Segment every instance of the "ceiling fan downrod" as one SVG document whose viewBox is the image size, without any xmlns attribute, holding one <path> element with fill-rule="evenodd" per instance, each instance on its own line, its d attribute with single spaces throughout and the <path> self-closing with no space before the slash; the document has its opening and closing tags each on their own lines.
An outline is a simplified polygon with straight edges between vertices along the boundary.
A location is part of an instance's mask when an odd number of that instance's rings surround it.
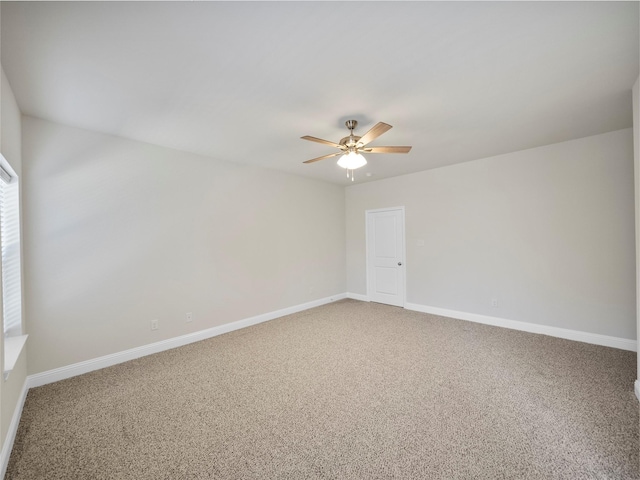
<svg viewBox="0 0 640 480">
<path fill-rule="evenodd" d="M 358 123 L 356 120 L 347 120 L 344 125 L 349 129 L 350 133 L 348 137 L 344 137 L 344 138 L 340 140 L 339 144 L 345 147 L 345 152 L 349 152 L 353 151 L 358 154 L 358 142 L 361 137 L 355 136 L 353 132 L 356 127 L 357 127 Z"/>
</svg>

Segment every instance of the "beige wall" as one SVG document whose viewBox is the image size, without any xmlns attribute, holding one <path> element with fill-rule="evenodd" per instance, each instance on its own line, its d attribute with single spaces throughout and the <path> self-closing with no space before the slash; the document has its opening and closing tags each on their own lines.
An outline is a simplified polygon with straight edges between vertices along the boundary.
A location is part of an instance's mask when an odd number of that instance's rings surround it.
<svg viewBox="0 0 640 480">
<path fill-rule="evenodd" d="M 20 112 L 8 80 L 3 70 L 2 70 L 0 106 L 2 120 L 0 124 L 0 147 L 3 155 L 18 175 L 21 175 L 21 127 Z"/>
<path fill-rule="evenodd" d="M 633 134 L 634 150 L 635 206 L 636 245 L 636 282 L 637 304 L 637 312 L 636 316 L 637 326 L 637 332 L 640 333 L 640 76 L 636 81 L 632 89 L 633 107 Z M 638 365 L 637 367 L 638 377 L 640 380 L 640 355 L 638 355 Z"/>
<path fill-rule="evenodd" d="M 345 292 L 344 188 L 262 168 L 248 167 L 69 127 L 23 116 L 25 224 L 25 283 L 30 336 L 29 373 L 37 373 Z M 150 320 L 158 318 L 160 329 L 151 332 Z M 185 323 L 185 312 L 193 312 L 194 322 Z"/>
<path fill-rule="evenodd" d="M 22 167 L 21 136 L 21 114 L 8 81 L 3 70 L 0 88 L 0 151 L 21 179 Z M 0 380 L 2 384 L 0 390 L 0 438 L 3 446 L 9 426 L 23 389 L 27 372 L 27 354 L 23 351 L 7 380 Z M 4 342 L 0 340 L 0 358 L 4 358 Z M 0 337 L 3 331 L 0 327 Z"/>
<path fill-rule="evenodd" d="M 365 230 L 365 210 L 399 206 L 406 207 L 406 235 L 407 301 L 411 303 L 630 339 L 636 339 L 633 156 L 632 129 L 626 129 L 605 134 L 349 187 L 346 192 L 347 264 L 347 291 L 366 295 Z M 498 309 L 491 306 L 491 298 L 498 298 Z M 417 246 L 418 240 L 424 240 L 424 246 Z"/>
</svg>

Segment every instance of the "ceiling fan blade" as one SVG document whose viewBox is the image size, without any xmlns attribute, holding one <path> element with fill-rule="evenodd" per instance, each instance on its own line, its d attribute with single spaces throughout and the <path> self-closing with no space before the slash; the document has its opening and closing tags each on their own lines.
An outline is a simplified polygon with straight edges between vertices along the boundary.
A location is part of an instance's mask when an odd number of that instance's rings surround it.
<svg viewBox="0 0 640 480">
<path fill-rule="evenodd" d="M 358 142 L 362 144 L 363 146 L 369 143 L 387 131 L 392 128 L 392 126 L 382 122 L 379 122 L 373 127 L 363 136 L 362 136 Z"/>
<path fill-rule="evenodd" d="M 342 148 L 342 146 L 334 142 L 333 142 L 310 136 L 304 136 L 300 138 L 303 139 L 319 143 L 326 144 L 332 146 L 336 148 Z"/>
<path fill-rule="evenodd" d="M 359 149 L 360 151 L 368 153 L 407 153 L 411 150 L 412 146 L 379 146 L 375 147 L 372 147 Z"/>
<path fill-rule="evenodd" d="M 341 155 L 345 152 L 337 152 L 339 153 L 335 153 L 326 155 L 312 159 L 302 162 L 306 164 L 311 163 L 325 159 Z"/>
</svg>

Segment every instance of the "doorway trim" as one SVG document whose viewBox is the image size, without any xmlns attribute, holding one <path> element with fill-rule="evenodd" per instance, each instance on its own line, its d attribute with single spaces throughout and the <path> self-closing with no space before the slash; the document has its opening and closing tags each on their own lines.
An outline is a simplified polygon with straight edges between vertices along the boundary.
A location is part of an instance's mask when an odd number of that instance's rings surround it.
<svg viewBox="0 0 640 480">
<path fill-rule="evenodd" d="M 365 252 L 366 292 L 367 301 L 371 302 L 372 282 L 370 267 L 369 266 L 369 255 L 371 246 L 369 236 L 370 214 L 400 210 L 402 219 L 402 225 L 403 229 L 402 234 L 402 244 L 403 249 L 402 254 L 402 261 L 403 267 L 402 275 L 403 281 L 402 304 L 401 308 L 405 308 L 407 304 L 407 287 L 406 264 L 406 225 L 405 206 L 398 206 L 396 207 L 390 207 L 366 210 L 365 211 Z"/>
</svg>

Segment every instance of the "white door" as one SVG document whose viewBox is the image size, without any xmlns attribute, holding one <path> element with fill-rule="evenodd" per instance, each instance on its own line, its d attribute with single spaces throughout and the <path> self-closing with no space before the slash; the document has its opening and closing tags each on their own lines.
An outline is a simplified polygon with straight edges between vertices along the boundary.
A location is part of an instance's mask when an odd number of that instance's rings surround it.
<svg viewBox="0 0 640 480">
<path fill-rule="evenodd" d="M 367 276 L 368 296 L 370 301 L 403 307 L 405 294 L 404 237 L 404 208 L 393 208 L 395 209 L 366 211 L 367 238 Z"/>
</svg>

